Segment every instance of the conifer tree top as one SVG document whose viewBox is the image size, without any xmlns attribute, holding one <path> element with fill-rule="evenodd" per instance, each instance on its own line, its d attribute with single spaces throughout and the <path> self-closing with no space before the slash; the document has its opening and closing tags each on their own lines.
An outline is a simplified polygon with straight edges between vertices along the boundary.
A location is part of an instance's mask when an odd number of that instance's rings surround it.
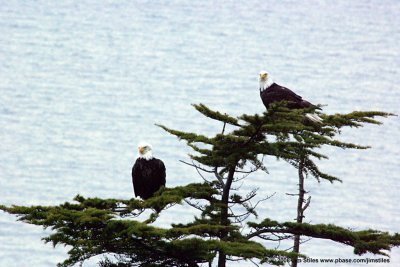
<svg viewBox="0 0 400 267">
<path fill-rule="evenodd" d="M 258 218 L 257 206 L 268 205 L 268 197 L 256 202 L 257 188 L 246 193 L 234 184 L 246 181 L 255 171 L 264 171 L 268 175 L 264 157 L 279 158 L 313 176 L 318 180 L 341 181 L 338 177 L 321 171 L 318 167 L 319 160 L 327 160 L 328 156 L 316 150 L 324 145 L 347 149 L 365 149 L 369 146 L 339 141 L 337 137 L 343 127 L 361 127 L 367 123 L 380 124 L 376 117 L 386 117 L 394 114 L 375 111 L 363 112 L 359 111 L 346 114 L 320 114 L 324 122 L 321 126 L 304 122 L 304 114 L 307 110 L 290 110 L 279 104 L 271 105 L 267 112 L 251 115 L 245 114 L 235 117 L 211 109 L 201 103 L 193 107 L 208 118 L 221 122 L 221 129 L 212 136 L 191 132 L 186 132 L 159 125 L 162 129 L 184 141 L 192 148 L 191 161 L 182 161 L 192 166 L 203 179 L 204 183 L 192 183 L 172 188 L 162 188 L 147 200 L 86 198 L 79 195 L 75 197 L 74 201 L 55 206 L 0 206 L 1 210 L 17 216 L 20 221 L 52 229 L 52 233 L 43 239 L 55 246 L 60 244 L 69 246 L 69 257 L 58 266 L 71 266 L 97 255 L 103 255 L 100 266 L 141 265 L 164 266 L 195 266 L 218 259 L 218 266 L 224 266 L 229 260 L 256 260 L 260 263 L 279 265 L 305 255 L 265 245 L 264 240 L 280 242 L 289 236 L 303 236 L 328 240 L 353 247 L 354 253 L 360 255 L 368 252 L 387 256 L 392 248 L 400 245 L 399 233 L 392 234 L 374 229 L 355 230 L 328 224 L 296 223 L 292 221 L 279 222 L 271 218 Z M 152 224 L 174 204 L 201 212 L 188 223 L 180 223 L 179 218 L 171 226 L 157 227 Z M 185 174 L 189 182 L 194 180 L 189 174 Z"/>
</svg>

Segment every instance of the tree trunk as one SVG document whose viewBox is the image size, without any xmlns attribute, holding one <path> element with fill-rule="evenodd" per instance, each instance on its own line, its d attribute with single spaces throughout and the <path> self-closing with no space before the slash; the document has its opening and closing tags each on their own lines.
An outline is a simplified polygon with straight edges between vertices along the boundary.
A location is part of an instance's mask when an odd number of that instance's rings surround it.
<svg viewBox="0 0 400 267">
<path fill-rule="evenodd" d="M 303 221 L 304 216 L 303 214 L 305 209 L 303 205 L 305 204 L 304 197 L 305 193 L 304 186 L 304 176 L 303 172 L 304 166 L 304 155 L 302 155 L 300 159 L 298 171 L 299 181 L 299 192 L 298 196 L 297 215 L 296 222 L 298 223 L 302 223 Z M 299 253 L 300 249 L 300 235 L 295 235 L 294 237 L 294 241 L 293 252 L 298 253 Z M 297 267 L 298 256 L 294 256 L 292 259 L 292 267 Z"/>
<path fill-rule="evenodd" d="M 221 251 L 219 251 L 218 266 L 219 267 L 226 267 L 226 254 Z"/>
<path fill-rule="evenodd" d="M 224 226 L 225 226 L 229 225 L 228 212 L 228 204 L 230 192 L 230 190 L 233 180 L 235 171 L 235 167 L 233 167 L 229 169 L 227 180 L 223 189 L 223 193 L 221 199 L 222 204 L 221 213 L 220 224 Z M 226 255 L 223 251 L 219 251 L 218 263 L 218 267 L 226 267 Z M 220 237 L 221 240 L 225 240 L 227 236 L 227 231 L 223 230 Z"/>
</svg>

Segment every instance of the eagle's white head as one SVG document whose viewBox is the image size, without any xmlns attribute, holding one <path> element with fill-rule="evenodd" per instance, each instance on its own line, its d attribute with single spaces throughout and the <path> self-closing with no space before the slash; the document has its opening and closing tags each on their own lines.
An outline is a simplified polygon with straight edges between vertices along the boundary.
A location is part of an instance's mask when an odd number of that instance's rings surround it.
<svg viewBox="0 0 400 267">
<path fill-rule="evenodd" d="M 144 142 L 140 142 L 138 145 L 138 157 L 141 158 L 148 160 L 152 159 L 153 158 L 152 151 L 152 146 L 148 143 Z"/>
<path fill-rule="evenodd" d="M 259 89 L 262 91 L 266 89 L 272 85 L 274 83 L 271 77 L 266 71 L 262 70 L 259 74 Z"/>
</svg>

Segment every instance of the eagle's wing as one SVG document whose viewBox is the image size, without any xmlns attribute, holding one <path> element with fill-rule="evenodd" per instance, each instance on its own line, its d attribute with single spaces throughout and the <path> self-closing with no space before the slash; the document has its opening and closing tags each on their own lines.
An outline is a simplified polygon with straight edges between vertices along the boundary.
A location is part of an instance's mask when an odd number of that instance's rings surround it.
<svg viewBox="0 0 400 267">
<path fill-rule="evenodd" d="M 322 109 L 316 106 L 305 100 L 299 95 L 298 95 L 291 90 L 275 83 L 265 90 L 260 92 L 260 95 L 264 105 L 268 109 L 269 105 L 275 102 L 279 102 L 284 101 L 288 102 L 287 107 L 291 109 L 298 109 L 309 108 L 311 107 L 315 109 Z"/>
<path fill-rule="evenodd" d="M 302 97 L 298 95 L 291 90 L 285 87 L 278 85 L 279 86 L 278 90 L 280 90 L 282 95 L 286 98 L 285 100 L 297 102 L 300 101 L 302 101 Z"/>
<path fill-rule="evenodd" d="M 280 91 L 279 93 L 282 97 L 281 101 L 284 100 L 289 102 L 287 106 L 290 108 L 296 108 L 294 109 L 301 108 L 309 108 L 311 107 L 317 109 L 322 109 L 317 106 L 314 105 L 308 101 L 303 99 L 300 95 L 298 95 L 291 90 L 285 87 L 278 85 L 277 92 Z"/>
<path fill-rule="evenodd" d="M 165 186 L 166 182 L 166 169 L 164 164 L 160 159 L 160 163 L 161 177 L 160 175 L 161 180 L 160 178 L 161 182 L 160 180 L 162 186 Z"/>
<path fill-rule="evenodd" d="M 155 165 L 155 169 L 153 174 L 154 180 L 152 181 L 153 193 L 159 190 L 161 186 L 165 186 L 166 182 L 166 169 L 164 164 L 162 160 L 156 159 L 157 161 Z"/>
<path fill-rule="evenodd" d="M 138 196 L 142 197 L 144 192 L 143 178 L 141 172 L 140 164 L 139 160 L 136 160 L 136 161 L 132 168 L 132 180 L 134 192 L 136 197 Z"/>
</svg>

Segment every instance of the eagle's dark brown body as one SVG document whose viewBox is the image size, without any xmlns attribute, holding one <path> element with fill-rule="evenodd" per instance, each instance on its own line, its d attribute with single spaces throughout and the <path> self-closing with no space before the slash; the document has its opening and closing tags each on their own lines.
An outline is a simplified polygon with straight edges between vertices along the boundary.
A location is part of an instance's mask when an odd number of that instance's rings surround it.
<svg viewBox="0 0 400 267">
<path fill-rule="evenodd" d="M 303 99 L 298 95 L 289 89 L 285 87 L 279 85 L 275 83 L 263 90 L 260 89 L 260 96 L 266 108 L 268 108 L 271 103 L 283 101 L 287 101 L 287 107 L 291 109 L 299 109 L 308 108 L 312 107 L 316 109 L 320 109 L 320 108 Z"/>
<path fill-rule="evenodd" d="M 161 186 L 165 186 L 166 180 L 166 171 L 164 163 L 160 160 L 156 158 L 146 159 L 142 158 L 138 158 L 133 166 L 132 171 L 132 180 L 135 196 L 138 196 L 145 200 L 153 196 L 154 193 L 159 190 Z"/>
</svg>

